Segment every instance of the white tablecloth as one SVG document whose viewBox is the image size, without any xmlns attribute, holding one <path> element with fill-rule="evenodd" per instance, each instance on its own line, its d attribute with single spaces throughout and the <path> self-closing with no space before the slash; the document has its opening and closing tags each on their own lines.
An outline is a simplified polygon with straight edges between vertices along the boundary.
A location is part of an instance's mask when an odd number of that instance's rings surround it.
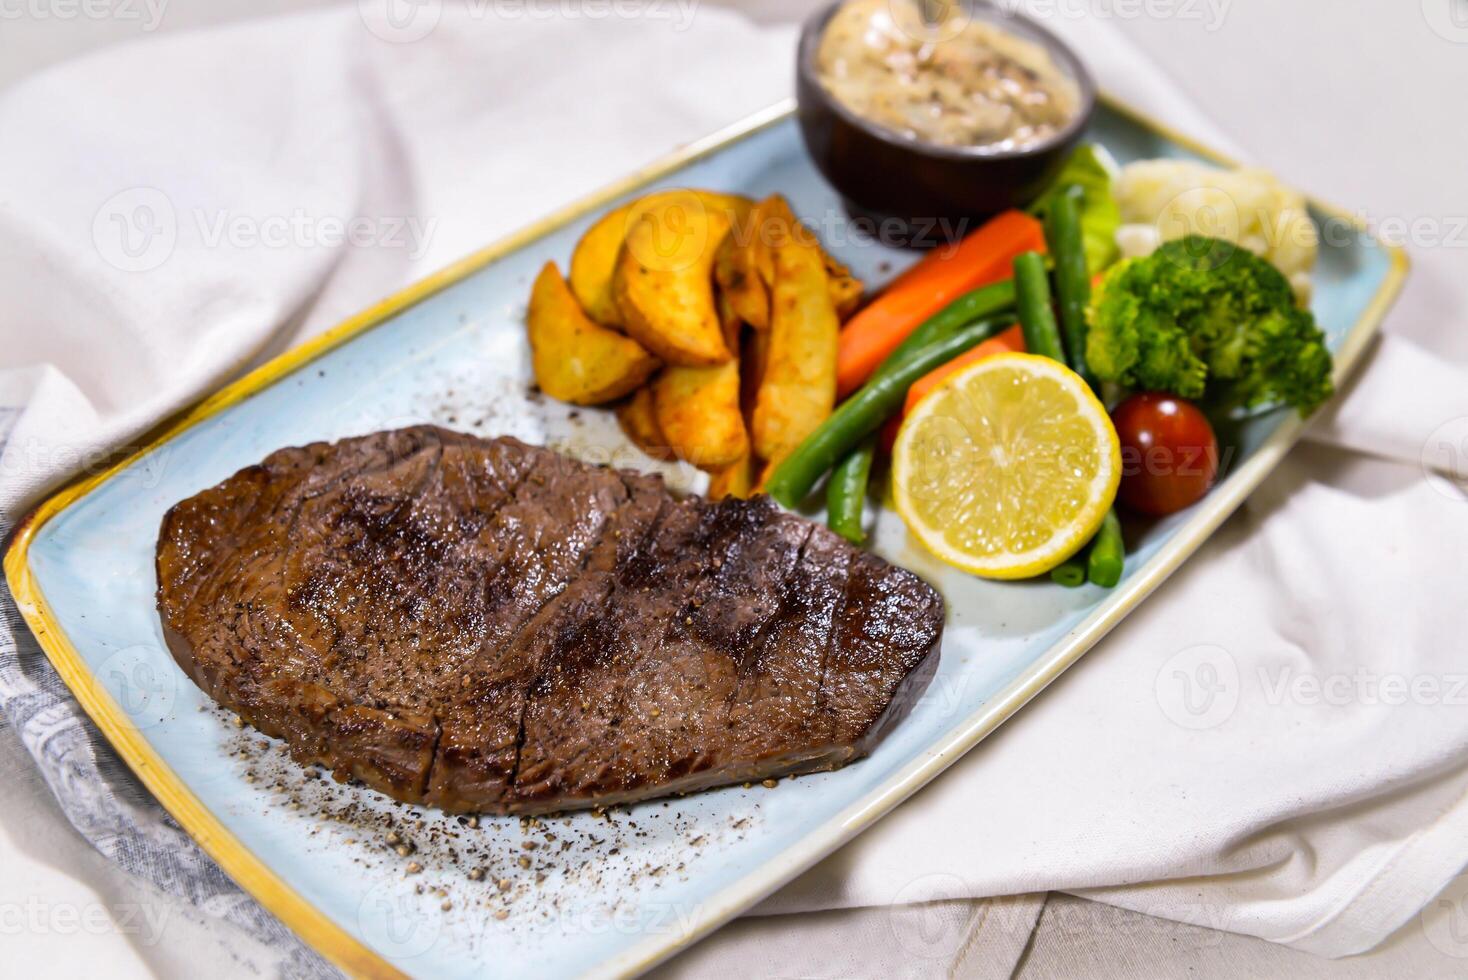
<svg viewBox="0 0 1468 980">
<path fill-rule="evenodd" d="M 1445 307 L 1433 322 L 1392 320 L 1365 373 L 1241 513 L 1170 584 L 1022 716 L 890 818 L 760 908 L 761 913 L 880 908 L 872 942 L 849 952 L 857 967 L 889 954 L 932 967 L 1000 953 L 1004 936 L 1027 937 L 1039 900 L 977 904 L 955 900 L 1063 889 L 1174 920 L 1249 934 L 1332 956 L 1369 949 L 1423 907 L 1468 859 L 1467 732 L 1458 653 L 1457 558 L 1468 544 L 1461 489 L 1423 469 L 1463 443 L 1468 394 L 1460 364 L 1460 312 Z M 686 141 L 787 93 L 792 34 L 710 8 L 637 20 L 474 16 L 446 10 L 426 35 L 381 21 L 370 3 L 353 8 L 151 40 L 57 69 L 0 96 L 0 189 L 0 423 L 0 505 L 13 518 L 48 484 L 254 361 L 320 330 L 383 294 Z M 7 715 L 73 821 L 107 854 L 125 862 L 138 826 L 168 847 L 167 825 L 142 801 L 118 799 L 123 780 L 85 746 L 56 755 L 57 733 L 81 724 L 23 640 L 0 684 Z M 1105 86 L 1207 138 L 1210 125 L 1105 22 L 1056 16 L 1051 25 L 1074 39 Z M 802 916 L 753 944 L 772 966 L 820 946 L 821 916 Z M 204 901 L 267 944 L 281 939 L 216 881 Z M 197 901 L 202 863 L 168 870 L 144 861 L 131 869 Z M 366 247 L 321 243 L 324 219 L 372 218 Z M 158 194 L 181 221 L 165 250 L 155 234 Z M 312 231 L 261 241 L 298 212 Z"/>
</svg>

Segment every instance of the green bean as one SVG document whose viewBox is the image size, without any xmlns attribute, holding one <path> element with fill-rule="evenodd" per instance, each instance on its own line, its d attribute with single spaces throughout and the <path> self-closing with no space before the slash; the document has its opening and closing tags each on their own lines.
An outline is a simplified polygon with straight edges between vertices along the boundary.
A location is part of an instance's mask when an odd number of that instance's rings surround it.
<svg viewBox="0 0 1468 980">
<path fill-rule="evenodd" d="M 1016 300 L 1027 352 L 1066 363 L 1058 328 L 1051 304 L 1051 288 L 1042 256 L 1035 252 L 1027 252 L 1014 259 L 1014 276 Z"/>
<path fill-rule="evenodd" d="M 1097 383 L 1086 361 L 1087 308 L 1090 300 L 1090 277 L 1084 248 L 1075 188 L 1069 188 L 1052 199 L 1046 225 L 1047 245 L 1055 267 L 1055 284 L 1065 348 L 1071 368 L 1094 389 Z"/>
<path fill-rule="evenodd" d="M 875 453 L 876 439 L 870 436 L 833 469 L 827 486 L 827 521 L 830 528 L 854 544 L 863 544 L 866 536 L 862 521 L 870 473 Z"/>
<path fill-rule="evenodd" d="M 1028 351 L 1065 363 L 1065 354 L 1052 308 L 1049 284 L 1042 258 L 1032 251 L 1015 259 L 1015 285 L 1021 325 Z M 1109 588 L 1119 583 L 1124 567 L 1124 547 L 1118 519 L 1113 508 L 1108 513 L 1098 533 L 1086 549 L 1051 572 L 1052 580 L 1069 587 L 1079 586 L 1083 582 L 1082 573 L 1094 584 Z M 1084 340 L 1084 313 L 1082 309 L 1082 332 L 1080 341 L 1072 341 L 1073 347 Z M 1063 211 L 1065 195 L 1060 195 L 1055 203 Z M 1084 258 L 1082 254 L 1082 275 L 1084 275 Z"/>
<path fill-rule="evenodd" d="M 1053 581 L 1068 588 L 1076 588 L 1086 584 L 1088 573 L 1086 553 L 1085 548 L 1051 571 L 1050 576 Z"/>
<path fill-rule="evenodd" d="M 1088 559 L 1088 578 L 1093 583 L 1110 589 L 1119 583 L 1124 569 L 1124 543 L 1119 520 L 1113 508 L 1107 515 L 1090 548 Z"/>
<path fill-rule="evenodd" d="M 882 424 L 899 410 L 910 386 L 931 371 L 1002 331 L 1008 324 L 1007 318 L 991 318 L 967 326 L 916 351 L 876 376 L 848 399 L 789 456 L 779 464 L 766 486 L 767 492 L 784 506 L 794 508 L 804 501 L 817 481 L 865 438 L 878 430 Z"/>
</svg>

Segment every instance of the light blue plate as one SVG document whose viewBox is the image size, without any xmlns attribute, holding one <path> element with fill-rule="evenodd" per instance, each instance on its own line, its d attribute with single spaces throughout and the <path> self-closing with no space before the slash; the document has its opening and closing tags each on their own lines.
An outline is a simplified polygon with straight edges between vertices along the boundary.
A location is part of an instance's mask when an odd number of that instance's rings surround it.
<svg viewBox="0 0 1468 980">
<path fill-rule="evenodd" d="M 984 582 L 944 568 L 910 545 L 900 519 L 883 512 L 875 532 L 875 549 L 939 586 L 951 613 L 937 675 L 927 693 L 871 758 L 842 771 L 781 782 L 777 789 L 735 788 L 598 815 L 585 813 L 526 828 L 516 819 L 483 819 L 475 829 L 431 811 L 390 804 L 368 791 L 311 779 L 255 734 L 237 729 L 178 671 L 164 646 L 154 604 L 153 552 L 165 509 L 281 447 L 428 421 L 488 436 L 510 434 L 597 461 L 650 469 L 656 466 L 625 443 L 610 415 L 527 396 L 529 370 L 522 317 L 530 282 L 547 258 L 566 264 L 576 239 L 604 208 L 599 207 L 462 278 L 148 452 L 42 524 L 28 543 L 30 576 L 53 617 L 29 608 L 55 658 L 64 634 L 92 683 L 115 699 L 165 769 L 149 778 L 182 783 L 234 838 L 213 846 L 248 850 L 308 903 L 398 970 L 434 977 L 517 977 L 636 971 L 685 945 L 768 893 L 880 816 L 987 734 L 1098 639 L 1199 545 L 1279 459 L 1299 432 L 1298 422 L 1281 413 L 1253 419 L 1239 431 L 1229 477 L 1203 505 L 1151 527 L 1134 540 L 1126 580 L 1118 590 Z M 779 191 L 869 283 L 889 278 L 912 257 L 852 240 L 837 199 L 808 163 L 787 108 L 639 187 L 697 186 L 759 196 Z M 1404 259 L 1353 231 L 1326 244 L 1316 274 L 1315 310 L 1347 371 L 1399 286 Z M 1097 116 L 1093 136 L 1121 160 L 1189 154 L 1181 145 L 1113 108 Z M 417 850 L 402 858 L 387 845 L 388 817 Z M 263 899 L 303 933 L 314 931 L 277 896 Z M 695 488 L 700 477 L 680 467 L 661 467 L 679 488 Z M 307 937 L 340 957 L 330 941 L 309 933 Z"/>
</svg>

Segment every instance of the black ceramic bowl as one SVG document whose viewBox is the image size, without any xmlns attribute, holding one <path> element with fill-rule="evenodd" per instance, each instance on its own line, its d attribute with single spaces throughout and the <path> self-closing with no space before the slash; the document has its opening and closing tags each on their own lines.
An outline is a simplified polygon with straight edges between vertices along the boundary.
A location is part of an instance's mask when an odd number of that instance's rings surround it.
<svg viewBox="0 0 1468 980">
<path fill-rule="evenodd" d="M 852 213 L 879 222 L 884 240 L 933 245 L 933 235 L 953 237 L 994 214 L 1032 202 L 1056 176 L 1086 129 L 1095 105 L 1095 84 L 1077 56 L 1058 38 L 1029 19 L 976 0 L 969 5 L 973 17 L 982 18 L 1047 48 L 1058 67 L 1075 81 L 1080 91 L 1080 107 L 1069 125 L 1046 142 L 1018 151 L 997 151 L 941 145 L 914 140 L 863 119 L 835 100 L 819 80 L 815 58 L 826 26 L 840 4 L 834 3 L 806 21 L 798 48 L 797 82 L 798 118 L 808 151 L 825 178 L 843 195 Z"/>
</svg>

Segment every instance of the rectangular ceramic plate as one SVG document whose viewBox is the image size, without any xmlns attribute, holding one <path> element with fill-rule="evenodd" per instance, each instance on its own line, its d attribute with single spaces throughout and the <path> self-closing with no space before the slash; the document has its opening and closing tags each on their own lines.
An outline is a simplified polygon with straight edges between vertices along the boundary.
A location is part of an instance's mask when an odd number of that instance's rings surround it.
<svg viewBox="0 0 1468 980">
<path fill-rule="evenodd" d="M 697 186 L 760 196 L 781 191 L 860 275 L 878 284 L 913 259 L 841 233 L 839 201 L 805 156 L 789 107 L 782 104 L 411 288 L 232 385 L 168 426 L 151 448 L 48 502 L 19 530 L 5 562 L 12 591 L 58 671 L 116 749 L 185 829 L 241 884 L 317 949 L 353 974 L 442 976 L 619 975 L 643 970 L 735 916 L 861 831 L 979 742 L 1103 636 L 1204 541 L 1297 440 L 1302 424 L 1286 412 L 1254 418 L 1237 433 L 1237 450 L 1225 481 L 1198 507 L 1153 526 L 1138 538 L 1120 588 L 1067 590 L 1049 583 L 991 584 L 945 569 L 908 544 L 901 520 L 884 511 L 875 531 L 875 550 L 933 582 L 947 598 L 949 617 L 938 674 L 922 699 L 869 759 L 838 772 L 783 781 L 774 789 L 739 787 L 599 814 L 584 813 L 526 828 L 517 819 L 484 819 L 475 827 L 432 811 L 392 804 L 368 791 L 308 777 L 274 745 L 234 726 L 177 670 L 162 641 L 154 601 L 153 547 L 164 510 L 281 447 L 427 421 L 486 435 L 512 434 L 599 462 L 654 468 L 622 439 L 609 412 L 570 409 L 532 395 L 522 315 L 530 281 L 547 258 L 565 265 L 578 235 L 609 205 L 654 187 Z M 1317 270 L 1314 307 L 1336 355 L 1339 379 L 1350 371 L 1404 280 L 1406 257 L 1355 231 L 1325 247 Z M 1097 114 L 1092 135 L 1123 162 L 1150 156 L 1213 156 L 1112 104 Z M 387 845 L 390 827 L 417 846 L 406 859 Z M 697 489 L 697 475 L 666 466 L 675 487 Z"/>
</svg>

